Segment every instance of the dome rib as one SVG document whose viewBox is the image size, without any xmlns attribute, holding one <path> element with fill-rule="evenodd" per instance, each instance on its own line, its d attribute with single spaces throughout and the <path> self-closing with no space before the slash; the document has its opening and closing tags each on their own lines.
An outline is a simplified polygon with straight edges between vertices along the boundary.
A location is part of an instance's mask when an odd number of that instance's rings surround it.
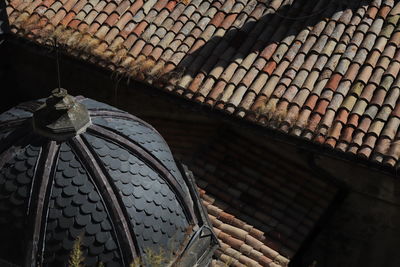
<svg viewBox="0 0 400 267">
<path fill-rule="evenodd" d="M 158 134 L 162 137 L 161 135 L 153 126 L 139 118 L 132 115 L 128 113 L 122 111 L 105 109 L 95 109 L 97 110 L 92 109 L 88 109 L 89 113 L 91 117 L 103 117 L 118 118 L 122 119 L 129 120 L 141 123 L 152 130 Z"/>
<path fill-rule="evenodd" d="M 81 161 L 85 163 L 85 167 L 92 178 L 94 184 L 104 197 L 104 201 L 107 210 L 113 222 L 118 244 L 121 250 L 125 266 L 129 266 L 133 259 L 140 255 L 138 250 L 139 246 L 131 237 L 135 236 L 133 232 L 133 227 L 127 218 L 126 212 L 122 207 L 122 202 L 116 189 L 112 186 L 111 179 L 105 170 L 103 165 L 95 153 L 81 136 L 77 136 L 68 141 L 68 142 L 74 152 Z"/>
<path fill-rule="evenodd" d="M 31 194 L 29 198 L 28 211 L 28 227 L 30 227 L 27 237 L 29 240 L 25 243 L 29 246 L 26 251 L 25 260 L 26 266 L 41 266 L 43 262 L 43 257 L 44 239 L 46 223 L 42 223 L 47 221 L 48 210 L 51 188 L 53 184 L 55 166 L 57 165 L 57 161 L 60 145 L 54 141 L 50 141 L 43 144 L 38 160 L 33 178 Z M 40 196 L 36 198 L 32 196 Z"/>
<path fill-rule="evenodd" d="M 112 140 L 136 155 L 140 158 L 144 160 L 166 179 L 167 182 L 172 189 L 175 193 L 178 200 L 184 208 L 185 214 L 189 222 L 198 223 L 192 206 L 187 204 L 192 202 L 188 195 L 183 190 L 181 185 L 175 180 L 173 176 L 167 168 L 157 159 L 149 152 L 141 146 L 137 144 L 132 140 L 124 136 L 120 133 L 99 125 L 92 125 L 88 128 L 88 132 L 96 136 L 100 136 L 105 139 Z"/>
<path fill-rule="evenodd" d="M 94 118 L 98 117 L 104 119 L 104 118 L 108 118 L 124 120 L 128 122 L 140 123 L 141 124 L 146 127 L 150 129 L 161 138 L 164 143 L 166 143 L 165 139 L 162 136 L 153 126 L 142 120 L 128 113 L 115 110 L 98 110 L 88 109 L 89 113 L 92 118 Z M 142 145 L 137 142 L 128 136 L 123 134 L 121 131 L 115 131 L 109 127 L 94 122 L 94 124 L 95 124 L 106 129 L 108 129 L 114 132 L 119 135 L 123 136 L 126 139 L 133 141 L 133 142 L 144 150 L 146 150 L 149 154 L 153 154 L 152 153 L 149 149 Z M 153 157 L 158 161 L 173 175 L 168 167 L 161 160 L 156 157 Z"/>
<path fill-rule="evenodd" d="M 89 113 L 91 117 L 105 117 L 118 118 L 130 120 L 138 121 L 144 124 L 150 128 L 154 130 L 156 130 L 151 126 L 149 125 L 145 122 L 139 119 L 128 113 L 120 112 L 112 110 L 103 110 L 99 109 L 95 110 L 91 109 L 88 109 Z"/>
<path fill-rule="evenodd" d="M 88 168 L 68 142 L 62 142 L 60 146 L 60 152 L 58 158 L 58 162 L 54 174 L 55 178 L 51 192 L 46 229 L 46 237 L 44 251 L 44 266 L 65 266 L 70 257 L 70 253 L 77 238 L 80 238 L 81 244 L 81 250 L 84 256 L 84 265 L 89 266 L 94 266 L 101 261 L 106 266 L 123 266 L 122 252 L 117 239 L 117 234 L 103 197 L 94 182 L 92 175 L 88 172 Z"/>
</svg>

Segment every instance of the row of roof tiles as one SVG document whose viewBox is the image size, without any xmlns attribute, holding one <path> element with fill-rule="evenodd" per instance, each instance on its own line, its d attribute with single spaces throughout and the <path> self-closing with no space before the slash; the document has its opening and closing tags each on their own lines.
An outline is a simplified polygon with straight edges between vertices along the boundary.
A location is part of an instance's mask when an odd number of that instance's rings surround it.
<svg viewBox="0 0 400 267">
<path fill-rule="evenodd" d="M 282 256 L 277 252 L 264 244 L 265 238 L 264 233 L 256 228 L 237 218 L 233 215 L 226 212 L 217 206 L 215 199 L 205 194 L 205 190 L 200 190 L 204 205 L 208 211 L 210 220 L 214 227 L 214 231 L 216 234 L 221 246 L 215 253 L 215 259 L 212 263 L 212 266 L 235 266 L 239 267 L 250 266 L 266 266 L 270 267 L 287 266 L 290 260 Z"/>
<path fill-rule="evenodd" d="M 229 130 L 217 131 L 215 126 L 211 124 L 195 122 L 181 122 L 173 120 L 152 118 L 145 118 L 157 128 L 166 139 L 171 148 L 174 155 L 179 155 L 179 159 L 189 166 L 198 181 L 198 185 L 206 191 L 218 208 L 253 226 L 264 234 L 262 241 L 268 247 L 286 258 L 291 259 L 312 231 L 316 224 L 332 202 L 337 192 L 337 188 L 311 175 L 310 171 L 285 158 L 281 157 L 263 145 L 257 144 L 247 138 Z M 265 255 L 272 260 L 272 255 Z M 221 221 L 225 220 L 216 216 Z M 220 225 L 217 220 L 215 225 Z"/>
<path fill-rule="evenodd" d="M 106 67 L 209 106 L 281 131 L 390 166 L 397 165 L 400 153 L 398 128 L 400 124 L 399 81 L 400 4 L 392 0 L 354 1 L 325 0 L 321 1 L 290 0 L 257 1 L 253 0 L 196 0 L 183 2 L 163 0 L 108 1 L 96 0 L 59 0 L 33 1 L 11 0 L 8 7 L 9 17 L 15 33 L 42 43 L 51 38 L 57 38 L 72 55 L 88 59 L 94 63 Z"/>
<path fill-rule="evenodd" d="M 225 141 L 219 140 L 219 144 L 215 144 L 206 151 L 196 156 L 190 165 L 197 177 L 199 185 L 225 205 L 223 206 L 226 211 L 235 214 L 239 218 L 265 232 L 267 236 L 268 245 L 287 257 L 292 258 L 313 229 L 316 223 L 332 201 L 336 191 L 334 187 L 330 187 L 326 184 L 307 174 L 303 174 L 299 168 L 291 166 L 294 171 L 286 171 L 288 165 L 293 163 L 282 164 L 273 160 L 276 155 L 268 157 L 261 157 L 267 151 L 257 151 L 246 149 L 246 145 L 250 146 L 255 144 L 238 140 L 239 137 L 231 139 L 224 135 Z"/>
</svg>

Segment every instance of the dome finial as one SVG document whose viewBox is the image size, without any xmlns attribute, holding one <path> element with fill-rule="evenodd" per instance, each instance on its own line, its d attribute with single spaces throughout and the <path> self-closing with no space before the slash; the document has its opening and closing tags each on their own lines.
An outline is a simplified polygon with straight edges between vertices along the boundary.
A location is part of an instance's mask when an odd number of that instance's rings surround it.
<svg viewBox="0 0 400 267">
<path fill-rule="evenodd" d="M 35 111 L 33 117 L 33 127 L 35 132 L 55 140 L 63 140 L 81 133 L 85 131 L 88 125 L 90 125 L 90 117 L 86 108 L 84 105 L 76 101 L 75 98 L 68 94 L 67 90 L 61 88 L 53 89 L 51 96 L 47 98 L 45 104 Z"/>
</svg>

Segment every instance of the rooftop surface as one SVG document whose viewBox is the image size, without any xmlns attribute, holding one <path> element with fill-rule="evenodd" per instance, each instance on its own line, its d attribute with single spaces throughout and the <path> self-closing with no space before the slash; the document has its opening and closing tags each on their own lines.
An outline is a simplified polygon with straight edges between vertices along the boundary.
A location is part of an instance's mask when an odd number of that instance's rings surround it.
<svg viewBox="0 0 400 267">
<path fill-rule="evenodd" d="M 275 0 L 271 1 L 243 0 L 174 1 L 162 0 L 109 1 L 93 0 L 31 1 L 11 0 L 7 9 L 13 32 L 41 44 L 50 44 L 49 40 L 55 37 L 69 55 L 87 60 L 95 64 L 177 94 L 211 108 L 222 110 L 229 114 L 347 153 L 361 157 L 391 167 L 397 167 L 400 154 L 399 136 L 400 114 L 399 44 L 400 40 L 400 4 L 393 0 L 353 1 L 323 0 L 319 1 L 299 0 Z"/>
<path fill-rule="evenodd" d="M 156 127 L 165 138 L 175 157 L 185 164 L 192 170 L 198 184 L 203 202 L 209 213 L 209 217 L 221 246 L 215 254 L 214 266 L 286 266 L 313 233 L 316 227 L 331 206 L 338 192 L 338 188 L 307 168 L 279 155 L 264 144 L 257 144 L 252 140 L 232 130 L 216 128 L 213 122 L 170 119 L 157 116 L 150 116 L 145 119 Z M 87 108 L 93 123 L 90 127 L 109 127 L 121 132 L 121 140 L 127 136 L 156 156 L 171 173 L 176 173 L 176 167 L 167 156 L 169 152 L 163 139 L 144 123 L 129 123 L 130 115 L 104 104 L 100 105 L 96 101 L 79 98 Z M 89 131 L 82 134 L 107 169 L 118 179 L 122 179 L 126 173 L 139 180 L 139 185 L 146 182 L 147 172 L 136 176 L 129 172 L 123 171 L 120 162 L 129 162 L 117 145 L 107 140 L 102 141 Z M 49 209 L 68 209 L 68 206 L 54 206 L 54 199 L 68 204 L 72 197 L 61 193 L 72 186 L 71 181 L 74 171 L 65 171 L 82 167 L 69 146 L 64 143 L 62 145 L 54 184 Z M 0 144 L 6 146 L 24 132 L 9 131 L 32 116 L 32 111 L 37 109 L 41 102 L 29 102 L 20 105 L 0 115 Z M 13 163 L 33 158 L 28 165 L 33 168 L 38 157 L 39 148 L 35 143 L 27 145 L 24 140 L 14 146 L 35 151 L 22 156 L 14 155 L 10 164 L 3 168 L 3 178 L 13 180 L 19 172 L 25 175 L 26 169 L 24 165 Z M 144 211 L 134 208 L 131 219 L 138 217 L 133 223 L 148 234 L 153 232 L 153 228 L 145 227 L 141 220 L 148 217 L 153 220 L 154 211 L 162 208 L 149 202 Z M 78 217 L 86 212 L 74 208 L 74 213 L 63 217 L 55 218 L 49 217 L 49 233 L 63 233 L 69 226 L 78 227 L 65 218 L 72 215 Z M 2 210 L 5 215 L 10 208 L 17 207 L 21 212 L 16 220 L 6 220 L 3 224 L 13 223 L 18 229 L 23 227 L 24 207 L 19 200 L 5 197 L 5 201 L 12 201 Z M 70 240 L 62 246 L 64 253 L 60 255 L 67 257 L 68 246 L 74 239 L 71 233 L 61 237 Z M 79 188 L 84 187 L 81 194 L 87 195 L 89 185 L 79 183 Z M 87 168 L 81 169 L 84 176 L 75 176 L 81 179 L 87 179 Z M 134 191 L 119 189 L 125 197 Z M 21 201 L 28 197 L 15 193 Z M 147 186 L 145 190 L 150 196 L 153 192 Z M 94 218 L 88 225 L 99 224 Z M 154 244 L 148 239 L 149 244 L 159 245 L 158 240 Z M 9 176 L 7 168 L 12 168 Z M 17 185 L 11 190 L 18 190 Z"/>
<path fill-rule="evenodd" d="M 205 205 L 208 209 L 211 221 L 222 244 L 221 248 L 216 254 L 216 258 L 220 261 L 231 263 L 234 267 L 237 262 L 246 266 L 270 266 L 267 264 L 280 264 L 284 266 L 288 261 L 292 259 L 310 236 L 321 219 L 326 214 L 338 191 L 337 187 L 323 180 L 315 175 L 310 171 L 286 158 L 280 156 L 268 147 L 261 144 L 256 144 L 248 138 L 232 130 L 224 130 L 216 131 L 214 123 L 182 121 L 157 117 L 149 117 L 145 120 L 150 122 L 162 135 L 170 146 L 174 156 L 190 168 L 197 180 Z M 254 254 L 246 251 L 251 247 Z"/>
</svg>

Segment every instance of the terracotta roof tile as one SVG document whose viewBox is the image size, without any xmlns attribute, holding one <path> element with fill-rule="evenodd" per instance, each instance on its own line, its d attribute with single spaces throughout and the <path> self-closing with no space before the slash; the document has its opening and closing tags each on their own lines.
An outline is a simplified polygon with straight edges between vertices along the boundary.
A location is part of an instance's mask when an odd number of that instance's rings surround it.
<svg viewBox="0 0 400 267">
<path fill-rule="evenodd" d="M 200 137 L 205 134 L 210 134 L 210 130 L 206 128 L 200 132 L 201 127 L 198 123 L 193 125 L 193 133 L 200 138 L 190 139 L 191 135 L 185 132 L 191 127 L 176 128 L 173 121 L 160 120 L 152 122 L 163 134 L 171 145 L 173 151 L 180 151 L 181 159 L 190 166 L 199 181 L 199 185 L 207 191 L 207 195 L 202 191 L 202 196 L 217 234 L 223 245 L 220 251 L 216 253 L 216 258 L 225 261 L 224 255 L 230 256 L 245 266 L 249 264 L 260 264 L 255 266 L 267 266 L 272 263 L 278 266 L 287 266 L 288 258 L 280 255 L 289 256 L 293 254 L 298 248 L 329 203 L 335 191 L 322 182 L 308 178 L 306 170 L 297 169 L 296 183 L 290 183 L 286 179 L 292 179 L 285 169 L 280 167 L 282 161 L 269 153 L 265 154 L 265 148 L 259 147 L 255 150 L 246 138 L 233 134 L 220 136 L 207 146 L 202 145 L 205 139 Z M 260 165 L 254 161 L 262 155 L 269 155 L 267 160 Z M 208 147 L 197 154 L 195 147 Z M 253 205 L 254 200 L 258 198 L 259 208 Z M 280 185 L 284 182 L 291 185 L 285 188 Z M 194 152 L 197 156 L 190 161 Z M 315 208 L 315 202 L 320 206 Z M 189 148 L 184 144 L 190 144 Z"/>
<path fill-rule="evenodd" d="M 108 1 L 27 1 L 11 0 L 8 7 L 10 22 L 14 32 L 41 43 L 45 42 L 47 37 L 59 34 L 59 40 L 69 47 L 71 51 L 85 47 L 79 40 L 89 40 L 95 46 L 86 48 L 85 53 L 72 52 L 73 55 L 95 55 L 91 60 L 96 63 L 97 58 L 105 66 L 116 66 L 120 71 L 128 70 L 133 78 L 150 82 L 168 90 L 175 91 L 191 99 L 229 112 L 273 128 L 277 127 L 276 122 L 281 120 L 284 131 L 299 136 L 315 136 L 318 140 L 342 150 L 350 135 L 368 131 L 365 127 L 365 117 L 371 119 L 371 125 L 378 125 L 377 120 L 384 123 L 376 141 L 362 149 L 361 154 L 375 160 L 375 154 L 380 156 L 379 162 L 395 166 L 397 161 L 395 145 L 387 142 L 395 142 L 394 136 L 383 140 L 385 131 L 398 131 L 393 119 L 400 115 L 398 110 L 399 86 L 397 80 L 399 72 L 400 54 L 397 50 L 400 44 L 400 3 L 388 0 L 364 2 L 352 1 L 295 1 L 291 4 L 286 1 L 271 1 L 266 4 L 252 0 L 206 1 L 194 0 L 187 3 L 163 0 Z M 349 147 L 349 153 L 358 153 L 358 141 Z M 341 122 L 343 131 L 337 132 L 336 120 Z M 349 121 L 341 115 L 345 111 L 351 113 Z M 360 115 L 360 125 L 350 120 Z M 335 132 L 335 138 L 329 138 L 329 132 Z M 147 59 L 154 60 L 154 65 L 148 65 Z M 154 81 L 155 77 L 161 77 L 160 81 Z M 80 34 L 86 38 L 75 38 Z M 342 140 L 337 144 L 331 140 Z"/>
</svg>

